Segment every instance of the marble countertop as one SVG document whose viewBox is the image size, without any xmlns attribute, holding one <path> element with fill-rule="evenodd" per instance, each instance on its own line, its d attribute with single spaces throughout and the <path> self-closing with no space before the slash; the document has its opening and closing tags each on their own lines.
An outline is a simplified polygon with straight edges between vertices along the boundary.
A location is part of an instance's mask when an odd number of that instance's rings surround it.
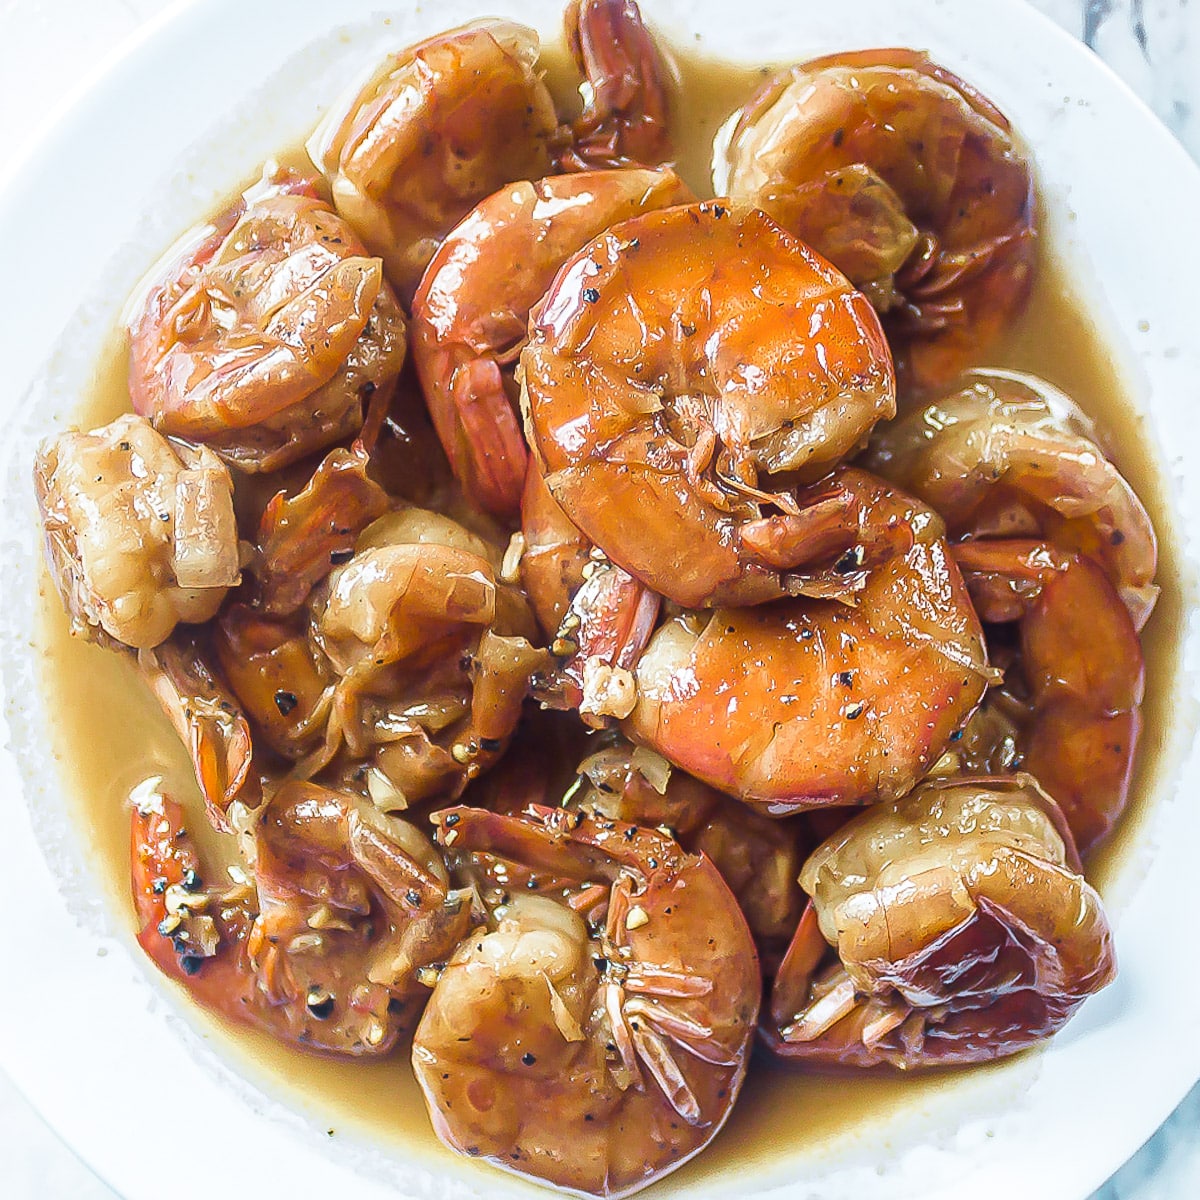
<svg viewBox="0 0 1200 1200">
<path fill-rule="evenodd" d="M 17 162 L 52 113 L 62 93 L 88 73 L 145 22 L 169 6 L 169 0 L 0 0 L 0 129 L 7 164 Z M 1091 47 L 1151 106 L 1195 158 L 1200 159 L 1200 2 L 1185 0 L 1030 0 L 1037 7 Z M 57 1138 L 0 1072 L 0 1192 L 6 1200 L 120 1200 Z M 1168 1200 L 1200 1194 L 1200 1088 L 1198 1084 L 1152 1140 L 1090 1200 Z"/>
</svg>

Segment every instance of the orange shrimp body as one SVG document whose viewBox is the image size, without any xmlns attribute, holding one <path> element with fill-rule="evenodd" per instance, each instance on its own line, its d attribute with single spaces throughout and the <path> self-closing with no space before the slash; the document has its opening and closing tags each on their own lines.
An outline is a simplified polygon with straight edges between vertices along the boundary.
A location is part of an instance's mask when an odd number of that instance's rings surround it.
<svg viewBox="0 0 1200 1200">
<path fill-rule="evenodd" d="M 496 516 L 512 518 L 518 510 L 527 454 L 513 405 L 516 391 L 509 371 L 524 344 L 530 308 L 541 298 L 563 262 L 609 226 L 643 212 L 689 201 L 692 195 L 674 172 L 631 169 L 581 173 L 507 185 L 480 203 L 444 240 L 426 271 L 413 302 L 412 354 L 434 423 L 454 471 L 470 500 Z"/>
<path fill-rule="evenodd" d="M 1034 775 L 1061 807 L 1080 851 L 1087 851 L 1109 832 L 1127 803 L 1141 723 L 1140 710 L 1144 686 L 1144 661 L 1133 619 L 1100 565 L 1086 557 L 1064 552 L 1039 541 L 977 541 L 958 544 L 952 552 L 963 571 L 981 617 L 988 622 L 1020 621 L 1020 671 L 1029 695 L 1018 741 L 1021 765 Z"/>
<path fill-rule="evenodd" d="M 315 181 L 280 172 L 266 177 L 216 221 L 215 231 L 168 268 L 163 278 L 153 285 L 131 329 L 129 390 L 134 409 L 167 434 L 203 441 L 243 471 L 270 471 L 357 432 L 362 424 L 364 403 L 380 388 L 391 387 L 404 362 L 407 344 L 404 316 L 376 258 L 370 257 L 348 224 L 316 196 Z"/>
<path fill-rule="evenodd" d="M 788 492 L 798 474 L 815 479 L 856 446 L 878 419 L 895 413 L 891 357 L 871 305 L 824 261 L 758 211 L 708 202 L 639 216 L 609 230 L 565 263 L 530 322 L 529 343 L 522 355 L 522 400 L 533 451 L 551 492 L 575 525 L 614 561 L 665 597 L 685 605 L 757 602 L 788 593 L 780 569 L 792 565 L 787 546 L 763 546 L 767 510 L 795 516 L 798 507 Z M 787 486 L 772 492 L 771 475 L 786 473 Z"/>
<path fill-rule="evenodd" d="M 636 705 L 622 726 L 629 736 L 721 790 L 777 816 L 805 808 L 877 802 L 904 794 L 923 774 L 978 705 L 990 676 L 979 622 L 944 539 L 940 520 L 921 504 L 875 480 L 872 518 L 885 527 L 908 532 L 909 545 L 868 572 L 852 603 L 803 597 L 756 607 L 685 613 L 667 620 L 656 632 L 635 667 Z M 849 550 L 847 568 L 859 560 Z"/>
<path fill-rule="evenodd" d="M 1034 256 L 1033 181 L 1029 163 L 1017 147 L 1007 119 L 984 97 L 919 51 L 882 49 L 828 56 L 786 70 L 768 82 L 741 113 L 727 150 L 727 189 L 732 196 L 759 204 L 868 291 L 882 311 L 902 382 L 921 390 L 944 385 L 984 353 L 1023 305 L 1031 286 Z"/>
<path fill-rule="evenodd" d="M 431 38 L 388 58 L 369 82 L 337 103 L 307 144 L 310 158 L 329 180 L 336 209 L 384 261 L 388 277 L 407 303 L 441 240 L 476 203 L 507 182 L 544 176 L 550 165 L 549 143 L 558 125 L 551 97 L 535 68 L 540 40 L 531 28 L 496 18 L 477 21 Z"/>
<path fill-rule="evenodd" d="M 901 800 L 872 808 L 847 824 L 814 851 L 801 872 L 801 885 L 812 896 L 775 983 L 763 1036 L 776 1055 L 816 1069 L 888 1066 L 903 1069 L 984 1061 L 1016 1052 L 1055 1033 L 1086 997 L 1107 985 L 1115 975 L 1112 935 L 1099 896 L 1085 880 L 1062 814 L 1028 775 L 1000 779 L 956 777 L 926 782 Z"/>
<path fill-rule="evenodd" d="M 459 856 L 483 851 L 571 882 L 561 900 L 525 894 L 514 898 L 460 946 L 441 975 L 413 1040 L 413 1063 L 439 1137 L 453 1147 L 573 1192 L 590 1196 L 624 1196 L 681 1165 L 715 1137 L 737 1098 L 749 1058 L 761 987 L 755 947 L 737 902 L 707 857 L 688 854 L 662 833 L 583 813 L 532 806 L 520 817 L 462 808 L 437 813 L 438 841 Z"/>
</svg>

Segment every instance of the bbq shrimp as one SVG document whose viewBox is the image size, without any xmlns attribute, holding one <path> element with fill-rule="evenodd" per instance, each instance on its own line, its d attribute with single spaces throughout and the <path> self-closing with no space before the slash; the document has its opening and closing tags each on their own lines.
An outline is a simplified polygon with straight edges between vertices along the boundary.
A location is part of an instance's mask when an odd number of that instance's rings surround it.
<svg viewBox="0 0 1200 1200">
<path fill-rule="evenodd" d="M 1087 996 L 1109 984 L 1115 972 L 1111 933 L 1099 896 L 1082 876 L 1078 855 L 1061 813 L 1030 776 L 1006 779 L 952 778 L 925 783 L 903 799 L 876 807 L 851 821 L 809 856 L 800 879 L 811 899 L 773 988 L 765 1030 L 770 1048 L 784 1058 L 820 1068 L 888 1065 L 902 1069 L 985 1060 L 1012 1053 L 1053 1034 Z"/>
<path fill-rule="evenodd" d="M 501 907 L 461 945 L 442 972 L 413 1040 L 413 1063 L 440 1138 L 509 1170 L 590 1196 L 624 1196 L 680 1165 L 710 1142 L 727 1118 L 744 1078 L 761 991 L 755 946 L 735 900 L 708 858 L 688 854 L 663 833 L 582 813 L 532 807 L 523 817 L 456 808 L 438 814 L 438 841 L 457 857 L 484 851 L 571 881 L 561 899 L 522 894 Z"/>
<path fill-rule="evenodd" d="M 268 168 L 262 180 L 216 220 L 185 238 L 186 249 L 153 281 L 130 327 L 130 396 L 134 408 L 164 433 L 203 442 L 243 471 L 270 471 L 356 433 L 363 423 L 365 404 L 376 391 L 391 387 L 405 360 L 406 328 L 403 314 L 383 275 L 381 260 L 369 256 L 350 227 L 319 198 L 314 180 Z"/>
<path fill-rule="evenodd" d="M 529 342 L 522 354 L 522 403 L 534 457 L 553 496 L 573 523 L 612 559 L 657 592 L 679 604 L 752 603 L 789 593 L 784 573 L 807 559 L 824 524 L 784 489 L 771 486 L 774 474 L 821 476 L 861 441 L 879 419 L 893 415 L 895 400 L 891 358 L 873 310 L 842 276 L 758 211 L 711 202 L 650 213 L 615 226 L 565 262 L 530 322 Z"/>
<path fill-rule="evenodd" d="M 1025 302 L 1032 281 L 1035 243 L 1032 173 L 1007 120 L 988 99 L 922 53 L 903 49 L 881 49 L 826 56 L 781 72 L 741 111 L 731 132 L 720 184 L 735 198 L 757 204 L 828 259 L 869 295 L 883 316 L 903 382 L 919 390 L 941 387 L 985 355 Z"/>
</svg>

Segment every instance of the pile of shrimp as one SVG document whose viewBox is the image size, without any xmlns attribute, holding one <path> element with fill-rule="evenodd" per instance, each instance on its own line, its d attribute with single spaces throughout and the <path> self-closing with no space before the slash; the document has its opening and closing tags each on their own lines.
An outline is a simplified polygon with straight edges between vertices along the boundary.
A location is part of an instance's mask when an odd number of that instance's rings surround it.
<svg viewBox="0 0 1200 1200">
<path fill-rule="evenodd" d="M 1129 798 L 1144 683 L 1140 633 L 1155 603 L 1156 537 L 1146 512 L 1078 406 L 1049 383 L 987 364 L 1030 295 L 1037 243 L 1032 167 L 1002 112 L 970 86 L 914 49 L 857 50 L 779 69 L 731 120 L 716 165 L 720 197 L 698 198 L 673 169 L 674 74 L 632 0 L 571 0 L 565 27 L 581 81 L 578 108 L 557 107 L 542 78 L 538 35 L 508 20 L 481 20 L 396 53 L 329 113 L 308 144 L 312 171 L 275 167 L 154 269 L 129 330 L 129 414 L 46 442 L 34 468 L 50 567 L 75 632 L 134 660 L 193 759 L 197 795 L 168 795 L 153 776 L 130 795 L 132 886 L 142 949 L 198 1004 L 311 1053 L 376 1058 L 407 1044 L 436 1134 L 453 1149 L 586 1197 L 627 1195 L 683 1164 L 715 1138 L 736 1101 L 755 1049 L 803 1071 L 911 1070 L 995 1059 L 1045 1040 L 1115 974 L 1112 932 L 1080 859 L 1112 830 Z M 205 820 L 216 834 L 207 857 L 186 827 Z"/>
</svg>

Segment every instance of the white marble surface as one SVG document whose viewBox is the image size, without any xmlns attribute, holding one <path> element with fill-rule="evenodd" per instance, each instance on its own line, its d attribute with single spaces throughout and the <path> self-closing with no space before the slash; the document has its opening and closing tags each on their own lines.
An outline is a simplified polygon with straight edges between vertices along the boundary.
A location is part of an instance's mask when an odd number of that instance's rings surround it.
<svg viewBox="0 0 1200 1200">
<path fill-rule="evenodd" d="M 0 139 L 6 151 L 0 161 L 0 175 L 18 163 L 63 96 L 92 72 L 146 21 L 169 7 L 169 0 L 0 0 Z M 1200 0 L 1033 0 L 1036 6 L 1089 45 L 1117 71 L 1175 133 L 1194 156 L 1200 159 Z M 55 1136 L 0 1072 L 0 1200 L 119 1200 Z M 1200 1195 L 1200 1086 L 1196 1087 L 1156 1136 L 1091 1200 L 1169 1200 Z M 1114 1064 L 1114 1087 L 1122 1070 L 1136 1070 L 1136 1063 Z"/>
</svg>

